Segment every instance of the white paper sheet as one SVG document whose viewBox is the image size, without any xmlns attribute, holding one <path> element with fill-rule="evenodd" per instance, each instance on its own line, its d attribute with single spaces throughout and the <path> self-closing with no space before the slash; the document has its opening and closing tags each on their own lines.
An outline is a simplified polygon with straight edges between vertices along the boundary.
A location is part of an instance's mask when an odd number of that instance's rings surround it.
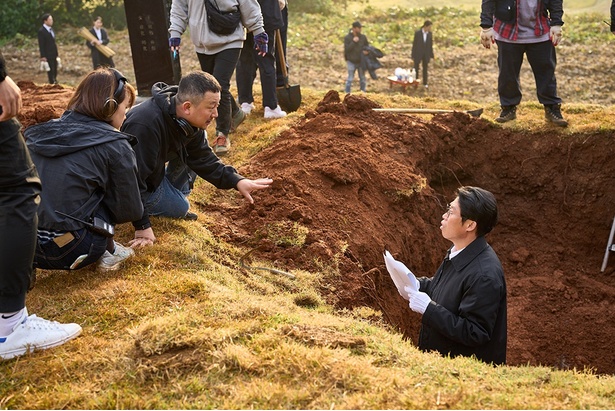
<svg viewBox="0 0 615 411">
<path fill-rule="evenodd" d="M 404 287 L 408 287 L 418 291 L 420 286 L 418 281 L 415 276 L 402 262 L 395 260 L 389 252 L 386 249 L 383 255 L 384 257 L 386 267 L 393 281 L 397 288 L 399 293 L 404 299 L 409 300 L 408 294 L 404 289 Z"/>
</svg>

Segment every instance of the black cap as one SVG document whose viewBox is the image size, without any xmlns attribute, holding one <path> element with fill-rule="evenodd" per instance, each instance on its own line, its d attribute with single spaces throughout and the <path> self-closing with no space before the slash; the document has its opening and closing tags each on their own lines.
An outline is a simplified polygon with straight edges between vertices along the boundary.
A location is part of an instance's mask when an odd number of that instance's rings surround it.
<svg viewBox="0 0 615 411">
<path fill-rule="evenodd" d="M 362 26 L 360 22 L 358 21 L 356 21 L 352 23 L 352 27 L 354 28 L 355 27 L 361 28 Z"/>
</svg>

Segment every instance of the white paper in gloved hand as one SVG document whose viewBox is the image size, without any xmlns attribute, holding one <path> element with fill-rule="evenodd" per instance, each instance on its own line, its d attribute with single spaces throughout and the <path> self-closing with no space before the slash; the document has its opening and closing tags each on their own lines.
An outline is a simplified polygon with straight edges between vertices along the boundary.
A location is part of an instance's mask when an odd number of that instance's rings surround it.
<svg viewBox="0 0 615 411">
<path fill-rule="evenodd" d="M 407 287 L 418 292 L 420 286 L 419 282 L 414 275 L 402 262 L 395 260 L 389 252 L 385 249 L 384 256 L 385 264 L 390 275 L 399 293 L 404 299 L 409 300 L 408 293 L 405 289 Z"/>
</svg>

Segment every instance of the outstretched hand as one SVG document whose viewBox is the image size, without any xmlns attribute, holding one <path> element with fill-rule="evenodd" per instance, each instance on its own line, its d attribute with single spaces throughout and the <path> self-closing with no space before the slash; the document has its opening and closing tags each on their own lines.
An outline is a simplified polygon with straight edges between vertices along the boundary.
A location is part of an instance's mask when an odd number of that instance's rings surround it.
<svg viewBox="0 0 615 411">
<path fill-rule="evenodd" d="M 237 189 L 250 204 L 255 203 L 251 195 L 251 192 L 268 188 L 273 182 L 273 180 L 269 178 L 261 178 L 256 180 L 244 179 L 240 180 L 237 184 Z"/>
</svg>

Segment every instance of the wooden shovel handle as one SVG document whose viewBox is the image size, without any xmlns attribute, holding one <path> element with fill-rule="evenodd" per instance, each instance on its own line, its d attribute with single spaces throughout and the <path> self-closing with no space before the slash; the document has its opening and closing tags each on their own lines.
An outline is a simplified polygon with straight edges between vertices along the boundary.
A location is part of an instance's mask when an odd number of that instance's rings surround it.
<svg viewBox="0 0 615 411">
<path fill-rule="evenodd" d="M 284 54 L 283 45 L 281 37 L 280 30 L 276 29 L 274 34 L 276 43 L 276 53 L 279 53 L 279 58 L 281 66 L 281 70 L 284 78 L 285 84 L 288 88 L 288 76 L 286 67 L 286 63 Z"/>
</svg>

